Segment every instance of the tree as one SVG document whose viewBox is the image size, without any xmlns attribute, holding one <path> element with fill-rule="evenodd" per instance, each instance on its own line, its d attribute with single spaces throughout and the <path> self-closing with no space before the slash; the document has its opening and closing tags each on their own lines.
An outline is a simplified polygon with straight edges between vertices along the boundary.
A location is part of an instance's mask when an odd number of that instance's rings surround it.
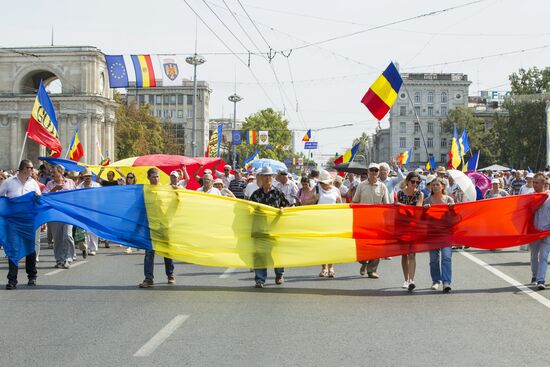
<svg viewBox="0 0 550 367">
<path fill-rule="evenodd" d="M 150 114 L 150 110 L 148 105 L 138 106 L 136 104 L 126 105 L 118 93 L 114 97 L 119 105 L 115 113 L 117 122 L 115 126 L 115 135 L 116 155 L 118 159 L 157 153 L 176 154 L 183 150 L 181 145 L 178 145 L 169 124 L 166 126 L 160 123 L 159 119 Z"/>
<path fill-rule="evenodd" d="M 281 149 L 281 147 L 290 145 L 291 141 L 291 132 L 288 128 L 288 120 L 283 119 L 281 112 L 275 112 L 272 108 L 267 108 L 245 118 L 245 121 L 242 127 L 243 130 L 265 130 L 269 132 L 269 145 L 256 145 L 240 144 L 237 148 L 242 161 L 253 154 L 256 148 L 258 148 L 260 157 L 273 159 L 283 161 L 287 158 L 291 158 L 295 155 L 290 151 Z"/>
<path fill-rule="evenodd" d="M 442 136 L 445 131 L 451 138 L 454 126 L 456 127 L 459 138 L 464 128 L 466 129 L 468 136 L 469 144 L 472 152 L 480 149 L 481 153 L 479 165 L 480 167 L 498 162 L 501 155 L 500 145 L 496 143 L 495 136 L 495 132 L 493 128 L 487 130 L 483 120 L 475 116 L 469 107 L 459 106 L 449 111 L 447 118 L 441 121 Z M 465 157 L 465 162 L 469 157 L 468 153 Z"/>
<path fill-rule="evenodd" d="M 525 95 L 538 94 L 548 92 L 550 92 L 550 67 L 539 70 L 536 66 L 527 70 L 521 69 L 516 73 L 512 73 L 509 77 L 511 84 L 511 91 L 513 95 Z"/>
</svg>

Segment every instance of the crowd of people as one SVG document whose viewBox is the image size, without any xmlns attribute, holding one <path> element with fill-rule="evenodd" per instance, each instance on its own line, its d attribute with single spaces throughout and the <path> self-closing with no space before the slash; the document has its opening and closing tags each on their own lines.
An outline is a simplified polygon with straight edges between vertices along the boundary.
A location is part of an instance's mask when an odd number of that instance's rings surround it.
<svg viewBox="0 0 550 367">
<path fill-rule="evenodd" d="M 278 208 L 309 205 L 326 205 L 344 203 L 407 205 L 428 208 L 432 205 L 448 205 L 452 216 L 454 205 L 465 201 L 464 191 L 443 166 L 431 172 L 419 168 L 406 173 L 391 159 L 389 163 L 371 163 L 359 174 L 349 173 L 342 175 L 324 170 L 312 170 L 298 179 L 285 169 L 274 172 L 271 167 L 263 167 L 255 171 L 245 171 L 226 165 L 219 172 L 216 165 L 212 170 L 200 165 L 192 175 L 199 184 L 198 192 L 247 200 Z M 145 184 L 160 185 L 160 171 L 156 168 L 148 169 L 146 182 L 137 182 L 135 173 L 123 174 L 118 168 L 113 167 L 120 177 L 115 180 L 115 172 L 109 168 L 104 179 L 105 167 L 101 168 L 96 176 L 88 168 L 79 173 L 67 172 L 61 165 L 49 166 L 43 164 L 36 170 L 31 160 L 22 160 L 17 171 L 9 172 L 0 171 L 0 197 L 14 198 L 33 191 L 37 196 L 45 193 L 120 185 Z M 25 265 L 29 286 L 35 286 L 40 250 L 40 231 L 46 231 L 48 246 L 54 250 L 55 268 L 70 269 L 77 256 L 76 249 L 82 250 L 82 257 L 93 256 L 97 253 L 101 239 L 94 234 L 65 223 L 48 223 L 36 232 L 36 251 L 25 257 Z M 476 187 L 477 200 L 481 200 L 534 193 L 549 193 L 550 180 L 548 171 L 536 173 L 518 170 L 501 172 L 481 172 L 492 185 L 484 192 Z M 430 251 L 429 269 L 432 280 L 431 289 L 451 292 L 452 276 L 452 248 L 457 244 L 441 244 L 442 248 Z M 531 282 L 540 290 L 544 289 L 550 249 L 550 237 L 546 237 L 522 247 L 531 252 Z M 404 279 L 403 288 L 411 292 L 415 290 L 416 253 L 401 255 L 401 263 Z M 144 266 L 145 279 L 139 284 L 140 288 L 154 287 L 154 251 L 145 251 Z M 534 220 L 534 226 L 539 230 L 550 230 L 550 197 L 537 211 Z M 186 189 L 191 178 L 184 164 L 181 168 L 170 172 L 170 186 L 175 189 Z M 360 261 L 359 275 L 374 279 L 379 279 L 380 259 Z M 10 261 L 6 289 L 16 289 L 18 266 Z M 176 284 L 173 259 L 164 258 L 165 270 L 168 284 Z M 267 268 L 255 268 L 255 288 L 263 288 L 267 278 Z M 319 277 L 334 278 L 336 274 L 334 264 L 322 264 Z M 284 283 L 284 268 L 275 268 L 275 282 L 278 286 Z M 131 254 L 132 248 L 126 247 L 123 252 Z M 103 240 L 106 248 L 110 246 L 108 241 Z M 263 263 L 260 252 L 258 264 Z"/>
</svg>

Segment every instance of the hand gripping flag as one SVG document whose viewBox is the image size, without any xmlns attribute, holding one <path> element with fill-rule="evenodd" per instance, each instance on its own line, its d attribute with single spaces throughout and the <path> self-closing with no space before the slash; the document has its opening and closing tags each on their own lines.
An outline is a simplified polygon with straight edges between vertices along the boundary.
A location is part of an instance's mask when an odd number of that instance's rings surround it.
<svg viewBox="0 0 550 367">
<path fill-rule="evenodd" d="M 403 82 L 403 81 L 397 69 L 393 63 L 390 63 L 386 69 L 371 86 L 363 97 L 361 101 L 379 121 L 385 116 L 392 106 L 397 98 L 397 95 Z"/>
<path fill-rule="evenodd" d="M 29 138 L 46 147 L 53 152 L 52 156 L 59 157 L 61 153 L 62 149 L 61 143 L 59 139 L 58 128 L 58 124 L 52 102 L 51 101 L 46 91 L 42 81 L 41 80 L 30 118 L 27 129 L 27 134 Z"/>
<path fill-rule="evenodd" d="M 69 149 L 69 159 L 78 162 L 84 155 L 84 149 L 80 141 L 78 133 L 78 128 L 76 128 L 75 133 L 71 142 Z"/>
<path fill-rule="evenodd" d="M 302 139 L 303 142 L 307 142 L 311 140 L 311 129 L 309 129 Z"/>
<path fill-rule="evenodd" d="M 333 161 L 334 165 L 342 164 L 343 163 L 347 163 L 352 162 L 358 150 L 361 143 L 357 143 L 357 144 L 340 156 Z"/>
</svg>

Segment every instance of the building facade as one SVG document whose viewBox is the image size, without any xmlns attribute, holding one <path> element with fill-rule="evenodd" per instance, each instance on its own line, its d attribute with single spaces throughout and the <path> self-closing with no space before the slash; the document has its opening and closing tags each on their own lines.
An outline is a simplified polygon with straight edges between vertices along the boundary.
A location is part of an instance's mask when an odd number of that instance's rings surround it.
<svg viewBox="0 0 550 367">
<path fill-rule="evenodd" d="M 27 126 L 41 79 L 48 90 L 54 84 L 57 90 L 49 92 L 58 120 L 58 134 L 63 148 L 62 157 L 64 157 L 77 127 L 79 128 L 79 137 L 85 152 L 82 162 L 97 164 L 102 160 L 97 145 L 103 151 L 108 151 L 111 159 L 115 159 L 114 140 L 116 103 L 113 99 L 112 90 L 108 88 L 108 76 L 104 55 L 98 48 L 90 46 L 77 46 L 67 47 L 50 46 L 40 47 L 0 48 L 0 168 L 6 169 L 17 168 L 20 155 L 36 162 L 37 157 L 47 153 L 43 147 L 28 138 L 22 153 Z"/>
<path fill-rule="evenodd" d="M 451 109 L 468 105 L 468 88 L 471 83 L 465 74 L 401 73 L 404 83 L 393 106 L 390 111 L 389 118 L 390 123 L 389 132 L 389 153 L 382 143 L 386 133 L 382 130 L 378 131 L 379 137 L 374 139 L 378 142 L 378 161 L 387 161 L 391 155 L 395 157 L 408 149 L 412 149 L 410 167 L 424 166 L 432 154 L 435 158 L 436 163 L 444 165 L 448 159 L 447 154 L 450 149 L 452 132 L 443 131 L 440 121 L 445 119 Z M 421 129 L 424 135 L 422 139 Z"/>
<path fill-rule="evenodd" d="M 150 108 L 150 113 L 154 116 L 158 117 L 163 123 L 170 123 L 170 127 L 174 132 L 176 137 L 177 143 L 185 145 L 185 150 L 184 155 L 192 157 L 193 125 L 193 82 L 189 80 L 184 80 L 181 86 L 160 87 L 152 88 L 137 88 L 131 87 L 127 89 L 126 99 L 127 103 L 135 103 L 141 105 L 147 104 Z M 205 151 L 208 143 L 209 131 L 209 103 L 211 91 L 207 82 L 203 81 L 197 81 L 196 118 L 195 139 L 197 156 L 204 156 Z"/>
</svg>

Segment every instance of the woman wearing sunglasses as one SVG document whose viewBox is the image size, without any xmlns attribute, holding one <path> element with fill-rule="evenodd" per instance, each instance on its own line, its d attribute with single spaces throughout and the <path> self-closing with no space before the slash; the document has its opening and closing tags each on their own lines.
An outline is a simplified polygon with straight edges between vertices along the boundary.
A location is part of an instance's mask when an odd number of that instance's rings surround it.
<svg viewBox="0 0 550 367">
<path fill-rule="evenodd" d="M 405 179 L 403 190 L 397 193 L 397 202 L 402 205 L 421 206 L 423 205 L 424 197 L 423 193 L 419 190 L 420 180 L 421 180 L 419 174 L 415 172 L 410 172 Z M 402 255 L 402 267 L 405 281 L 402 287 L 412 291 L 415 289 L 414 276 L 415 276 L 416 264 L 415 253 Z"/>
</svg>

